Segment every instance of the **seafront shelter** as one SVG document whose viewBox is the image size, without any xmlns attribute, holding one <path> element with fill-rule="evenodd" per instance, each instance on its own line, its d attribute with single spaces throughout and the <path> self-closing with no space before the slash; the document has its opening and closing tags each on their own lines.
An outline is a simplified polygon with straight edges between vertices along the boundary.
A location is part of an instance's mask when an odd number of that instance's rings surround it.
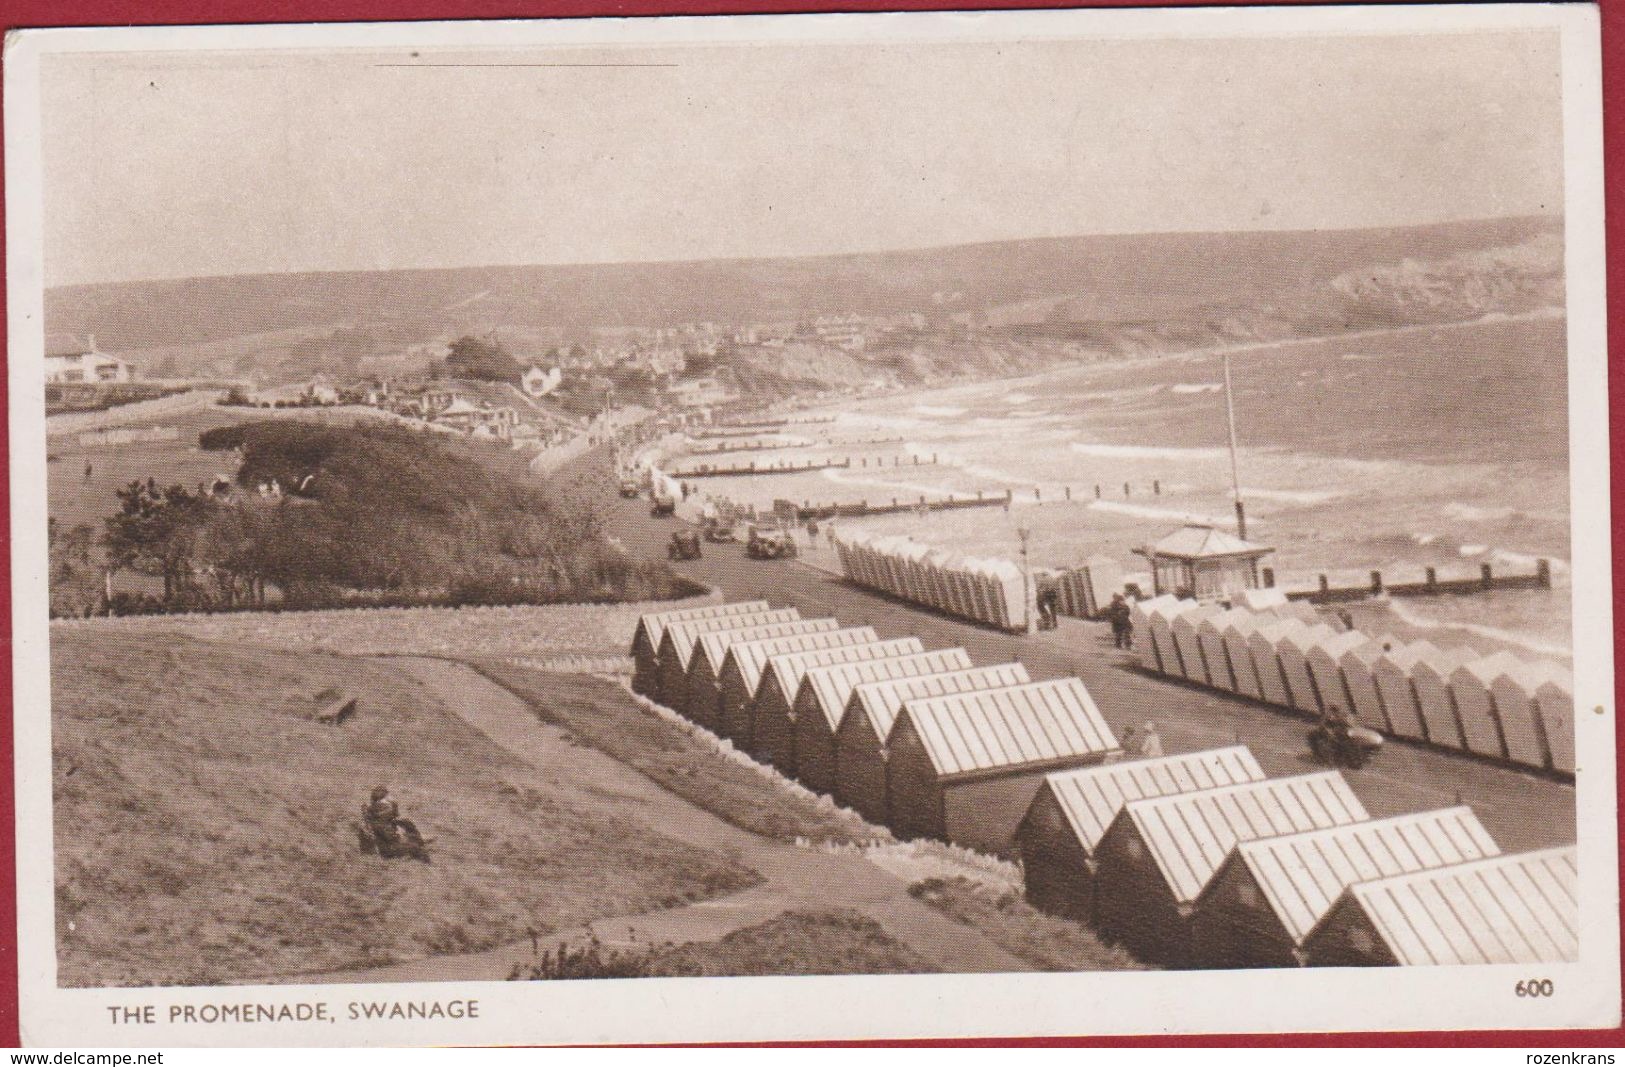
<svg viewBox="0 0 1625 1067">
<path fill-rule="evenodd" d="M 785 730 L 781 771 L 796 778 L 811 791 L 835 795 L 838 760 L 837 731 L 853 690 L 858 686 L 887 680 L 930 675 L 969 669 L 974 665 L 963 648 L 953 648 L 878 659 L 874 658 L 809 669 L 799 686 L 789 715 L 773 728 Z"/>
<path fill-rule="evenodd" d="M 1412 668 L 1423 659 L 1438 655 L 1440 651 L 1429 642 L 1422 641 L 1397 647 L 1379 657 L 1373 668 L 1373 675 L 1392 734 L 1398 737 L 1415 740 L 1426 740 L 1426 734 L 1416 691 L 1412 679 Z"/>
<path fill-rule="evenodd" d="M 1490 858 L 1350 885 L 1305 939 L 1302 956 L 1309 966 L 1329 966 L 1534 964 L 1576 961 L 1579 953 L 1576 849 L 1573 845 Z"/>
<path fill-rule="evenodd" d="M 890 827 L 901 839 L 934 838 L 979 851 L 1007 855 L 1013 850 L 1015 833 L 1046 773 L 1060 768 L 1097 764 L 1122 749 L 1082 682 L 1074 677 L 905 702 L 887 738 Z"/>
<path fill-rule="evenodd" d="M 769 610 L 767 601 L 740 601 L 645 614 L 640 617 L 635 629 L 631 645 L 631 653 L 634 663 L 632 687 L 635 692 L 658 700 L 659 676 L 659 650 L 666 626 L 674 622 L 751 614 Z"/>
<path fill-rule="evenodd" d="M 1274 779 L 1126 803 L 1102 836 L 1095 853 L 1096 870 L 1095 891 L 1097 926 L 1124 943 L 1142 960 L 1168 966 L 1191 966 L 1195 961 L 1189 921 L 1197 898 L 1234 847 L 1240 842 L 1366 821 L 1367 812 L 1339 772 L 1329 772 Z"/>
<path fill-rule="evenodd" d="M 1127 802 L 1265 780 L 1266 776 L 1249 749 L 1242 745 L 1225 748 L 1055 772 L 1046 775 L 1015 834 L 1027 901 L 1041 910 L 1077 920 L 1094 920 L 1094 851 L 1110 823 Z"/>
<path fill-rule="evenodd" d="M 908 637 L 864 644 L 829 647 L 774 655 L 766 661 L 757 690 L 749 705 L 749 727 L 750 753 L 760 761 L 772 764 L 787 774 L 793 774 L 793 733 L 794 702 L 807 672 L 812 669 L 873 659 L 906 656 L 925 651 L 918 638 Z"/>
<path fill-rule="evenodd" d="M 1254 544 L 1204 524 L 1190 524 L 1170 534 L 1156 544 L 1133 550 L 1146 558 L 1151 568 L 1154 593 L 1171 592 L 1178 596 L 1207 600 L 1228 597 L 1260 586 L 1260 560 L 1275 550 L 1271 547 Z"/>
<path fill-rule="evenodd" d="M 1461 665 L 1450 675 L 1449 684 L 1467 749 L 1477 754 L 1494 758 L 1506 758 L 1507 751 L 1491 687 L 1500 675 L 1521 666 L 1521 660 L 1503 651 Z"/>
<path fill-rule="evenodd" d="M 1457 647 L 1435 651 L 1418 659 L 1411 669 L 1411 679 L 1416 693 L 1418 706 L 1431 744 L 1461 750 L 1466 748 L 1449 683 L 1450 677 L 1457 668 L 1481 657 L 1480 653 L 1468 647 Z"/>
<path fill-rule="evenodd" d="M 793 621 L 800 619 L 799 611 L 793 607 L 725 617 L 705 618 L 675 622 L 667 625 L 660 644 L 658 677 L 659 681 L 657 702 L 681 712 L 687 704 L 687 680 L 688 668 L 701 635 L 714 632 L 746 629 L 753 626 Z"/>
<path fill-rule="evenodd" d="M 1025 684 L 1031 680 L 1025 668 L 1017 662 L 861 683 L 854 687 L 841 714 L 836 732 L 835 783 L 834 795 L 841 804 L 861 813 L 870 822 L 889 826 L 887 737 L 903 704 L 909 700 Z"/>
<path fill-rule="evenodd" d="M 716 684 L 716 709 L 721 735 L 729 738 L 742 751 L 749 751 L 754 697 L 760 686 L 767 662 L 772 657 L 789 653 L 829 648 L 858 646 L 876 643 L 879 636 L 868 626 L 842 628 L 838 625 L 811 631 L 791 631 L 781 634 L 763 634 L 756 638 L 734 642 L 727 650 Z"/>
<path fill-rule="evenodd" d="M 1469 807 L 1460 806 L 1245 842 L 1236 846 L 1198 897 L 1192 916 L 1193 961 L 1202 968 L 1223 969 L 1298 966 L 1303 940 L 1350 884 L 1497 856 L 1500 849 Z"/>
</svg>

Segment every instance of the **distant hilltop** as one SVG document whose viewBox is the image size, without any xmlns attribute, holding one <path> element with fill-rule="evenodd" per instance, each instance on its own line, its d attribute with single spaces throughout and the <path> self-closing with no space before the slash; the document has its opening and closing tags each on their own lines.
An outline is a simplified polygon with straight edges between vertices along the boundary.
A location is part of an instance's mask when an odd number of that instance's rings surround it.
<svg viewBox="0 0 1625 1067">
<path fill-rule="evenodd" d="M 773 259 L 248 275 L 70 286 L 46 291 L 47 331 L 96 336 L 107 351 L 133 353 L 160 373 L 292 376 L 319 371 L 376 375 L 411 372 L 451 336 L 497 334 L 521 355 L 637 329 L 700 322 L 738 330 L 762 323 L 809 322 L 820 316 L 904 316 L 926 325 L 915 348 L 888 356 L 900 381 L 951 373 L 956 358 L 935 342 L 962 326 L 979 347 L 971 373 L 1023 370 L 1088 351 L 1130 354 L 1517 314 L 1563 305 L 1562 221 L 1550 216 L 1381 229 L 1120 235 L 1018 240 L 911 251 Z M 839 367 L 809 379 L 849 380 L 852 361 L 836 351 Z"/>
</svg>

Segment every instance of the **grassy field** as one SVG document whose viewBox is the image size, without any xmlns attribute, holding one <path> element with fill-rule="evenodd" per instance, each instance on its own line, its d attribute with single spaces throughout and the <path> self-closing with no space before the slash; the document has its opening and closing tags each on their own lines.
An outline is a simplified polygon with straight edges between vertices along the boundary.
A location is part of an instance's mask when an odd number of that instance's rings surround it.
<svg viewBox="0 0 1625 1067">
<path fill-rule="evenodd" d="M 1114 970 L 1144 969 L 1126 951 L 1102 943 L 1087 927 L 1037 911 L 1014 890 L 1001 891 L 963 877 L 928 878 L 909 887 L 910 894 L 954 919 L 978 930 L 1009 952 L 1033 964 L 1036 970 L 1053 971 Z"/>
<path fill-rule="evenodd" d="M 726 976 L 900 974 L 932 972 L 937 969 L 888 934 L 875 920 L 847 908 L 815 911 L 789 911 L 765 923 L 739 930 L 711 942 L 699 942 L 656 953 L 648 968 L 651 975 Z"/>
<path fill-rule="evenodd" d="M 513 759 L 429 698 L 416 682 L 382 664 L 319 654 L 238 648 L 165 635 L 122 634 L 114 641 L 92 629 L 53 630 L 53 777 L 59 982 L 66 986 L 204 984 L 374 965 L 444 953 L 473 951 L 592 920 L 725 893 L 756 883 L 757 875 L 733 861 L 641 828 L 602 796 L 564 780 L 524 789 Z M 433 842 L 433 866 L 362 856 L 353 826 L 370 785 L 387 784 Z M 336 729 L 312 723 L 313 693 L 340 686 L 362 699 L 359 717 Z"/>
<path fill-rule="evenodd" d="M 800 838 L 843 844 L 889 838 L 886 830 L 867 824 L 854 814 L 790 789 L 741 762 L 732 761 L 687 732 L 637 705 L 623 688 L 598 678 L 541 672 L 498 662 L 482 661 L 474 664 L 482 673 L 528 702 L 542 720 L 563 728 L 580 741 L 632 767 L 680 797 L 740 828 L 788 843 Z"/>
</svg>

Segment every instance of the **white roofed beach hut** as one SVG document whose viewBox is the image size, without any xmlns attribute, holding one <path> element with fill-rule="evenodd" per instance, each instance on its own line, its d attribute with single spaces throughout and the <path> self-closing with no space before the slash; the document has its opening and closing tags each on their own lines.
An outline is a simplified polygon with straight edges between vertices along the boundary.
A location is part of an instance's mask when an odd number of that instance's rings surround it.
<svg viewBox="0 0 1625 1067">
<path fill-rule="evenodd" d="M 1521 661 L 1507 652 L 1502 651 L 1461 665 L 1450 675 L 1449 686 L 1467 749 L 1477 754 L 1497 759 L 1506 758 L 1507 752 L 1492 692 L 1493 683 L 1502 673 L 1521 667 Z"/>
<path fill-rule="evenodd" d="M 1177 673 L 1177 665 L 1164 662 L 1151 633 L 1152 613 L 1177 602 L 1177 598 L 1168 593 L 1151 599 L 1130 601 L 1130 617 L 1135 637 L 1134 652 L 1141 666 L 1159 673 Z"/>
<path fill-rule="evenodd" d="M 658 700 L 659 676 L 659 650 L 665 628 L 669 623 L 694 619 L 724 617 L 757 613 L 770 609 L 766 601 L 747 601 L 716 604 L 644 614 L 639 619 L 634 631 L 631 648 L 634 665 L 632 684 L 633 691 Z"/>
<path fill-rule="evenodd" d="M 792 621 L 801 618 L 796 608 L 783 608 L 731 616 L 703 618 L 667 623 L 659 645 L 658 695 L 654 696 L 657 702 L 681 712 L 686 704 L 688 668 L 701 635 L 714 632 L 745 629 L 753 626 Z"/>
<path fill-rule="evenodd" d="M 1415 664 L 1424 658 L 1438 654 L 1438 649 L 1429 642 L 1422 641 L 1396 647 L 1377 658 L 1373 668 L 1373 677 L 1379 691 L 1390 730 L 1394 736 L 1416 740 L 1426 739 L 1426 733 L 1411 673 Z"/>
<path fill-rule="evenodd" d="M 1350 885 L 1305 939 L 1303 954 L 1307 964 L 1319 966 L 1538 964 L 1576 961 L 1579 953 L 1576 849 L 1565 847 L 1495 857 Z"/>
<path fill-rule="evenodd" d="M 976 850 L 1005 855 L 1012 850 L 1015 832 L 1045 774 L 1055 769 L 1099 763 L 1122 750 L 1082 682 L 1073 677 L 905 702 L 887 738 L 890 827 L 900 838 L 934 838 Z"/>
<path fill-rule="evenodd" d="M 1308 664 L 1308 653 L 1319 644 L 1338 633 L 1322 623 L 1285 632 L 1276 643 L 1278 659 L 1289 690 L 1289 705 L 1299 711 L 1317 715 L 1322 711 L 1322 700 Z"/>
<path fill-rule="evenodd" d="M 1154 643 L 1156 656 L 1162 665 L 1163 673 L 1176 678 L 1187 678 L 1187 672 L 1172 630 L 1172 622 L 1179 615 L 1200 605 L 1194 600 L 1175 598 L 1164 600 L 1159 596 L 1148 603 L 1148 633 L 1144 636 Z"/>
<path fill-rule="evenodd" d="M 1351 646 L 1343 652 L 1338 661 L 1349 700 L 1349 707 L 1360 721 L 1370 728 L 1391 733 L 1391 727 L 1385 712 L 1373 672 L 1377 661 L 1385 652 L 1385 646 L 1391 647 L 1396 643 L 1390 636 Z"/>
<path fill-rule="evenodd" d="M 1229 692 L 1236 692 L 1239 688 L 1236 671 L 1230 659 L 1226 636 L 1226 632 L 1232 622 L 1252 618 L 1252 613 L 1242 609 L 1231 609 L 1202 620 L 1197 627 L 1197 636 L 1208 672 L 1208 678 L 1210 686 Z"/>
<path fill-rule="evenodd" d="M 1094 917 L 1094 852 L 1107 828 L 1126 802 L 1260 781 L 1267 776 L 1246 746 L 1223 748 L 1051 773 L 1046 776 L 1015 835 L 1022 866 L 1025 893 L 1029 903 L 1047 912 L 1086 922 Z"/>
<path fill-rule="evenodd" d="M 1257 700 L 1264 699 L 1250 644 L 1251 635 L 1269 620 L 1264 617 L 1247 612 L 1228 614 L 1229 621 L 1224 624 L 1224 639 L 1227 657 L 1236 683 L 1235 693 Z"/>
<path fill-rule="evenodd" d="M 1338 771 L 1287 777 L 1127 803 L 1109 826 L 1095 851 L 1097 926 L 1122 941 L 1144 961 L 1183 967 L 1194 961 L 1189 919 L 1198 896 L 1234 847 L 1241 842 L 1362 822 L 1368 818 L 1366 810 Z"/>
<path fill-rule="evenodd" d="M 1370 646 L 1376 647 L 1368 636 L 1355 630 L 1333 634 L 1318 641 L 1308 650 L 1304 660 L 1324 706 L 1336 706 L 1357 715 L 1342 669 L 1342 658 L 1345 653 L 1355 648 Z M 1380 718 L 1364 720 L 1368 725 L 1378 727 L 1382 726 Z"/>
<path fill-rule="evenodd" d="M 716 686 L 716 706 L 719 732 L 743 751 L 750 751 L 754 697 L 759 689 L 770 658 L 784 654 L 828 648 L 866 645 L 878 642 L 878 637 L 871 627 L 842 627 L 834 620 L 822 620 L 836 624 L 813 629 L 788 631 L 780 634 L 769 633 L 733 643 L 726 649 Z"/>
<path fill-rule="evenodd" d="M 1245 842 L 1237 845 L 1198 897 L 1192 919 L 1193 962 L 1206 969 L 1298 966 L 1303 940 L 1350 884 L 1498 856 L 1500 849 L 1469 807 L 1460 806 Z"/>
<path fill-rule="evenodd" d="M 1549 767 L 1572 775 L 1576 769 L 1573 675 L 1567 669 L 1555 664 L 1546 664 L 1543 668 L 1546 677 L 1535 693 L 1537 709 L 1550 758 Z"/>
<path fill-rule="evenodd" d="M 1198 603 L 1170 619 L 1170 629 L 1180 657 L 1186 679 L 1200 685 L 1212 685 L 1209 665 L 1207 664 L 1199 632 L 1202 623 L 1219 615 L 1223 610 L 1216 605 Z"/>
<path fill-rule="evenodd" d="M 1507 758 L 1514 762 L 1537 768 L 1546 767 L 1546 751 L 1535 700 L 1535 696 L 1546 675 L 1535 665 L 1518 659 L 1496 674 L 1489 687 L 1507 748 Z"/>
<path fill-rule="evenodd" d="M 845 645 L 792 652 L 770 657 L 767 661 L 754 697 L 749 705 L 750 722 L 748 733 L 751 754 L 760 761 L 772 764 L 787 774 L 793 774 L 793 734 L 794 704 L 806 673 L 811 669 L 868 660 L 911 655 L 925 651 L 923 645 L 915 636 L 861 644 Z"/>
<path fill-rule="evenodd" d="M 1284 619 L 1256 628 L 1247 641 L 1263 701 L 1282 707 L 1292 707 L 1292 697 L 1282 666 L 1279 650 L 1280 644 L 1288 635 L 1308 628 L 1300 620 Z"/>
<path fill-rule="evenodd" d="M 1417 697 L 1418 706 L 1431 743 L 1446 748 L 1462 749 L 1466 747 L 1448 680 L 1458 667 L 1482 656 L 1476 650 L 1465 647 L 1455 647 L 1419 657 L 1411 669 L 1411 678 Z"/>
<path fill-rule="evenodd" d="M 1024 684 L 1031 680 L 1025 668 L 1017 662 L 872 681 L 855 685 L 841 715 L 836 732 L 835 781 L 834 795 L 840 803 L 857 811 L 871 822 L 889 826 L 888 776 L 886 740 L 903 704 L 909 700 Z M 816 760 L 809 759 L 809 772 L 816 778 Z"/>
</svg>

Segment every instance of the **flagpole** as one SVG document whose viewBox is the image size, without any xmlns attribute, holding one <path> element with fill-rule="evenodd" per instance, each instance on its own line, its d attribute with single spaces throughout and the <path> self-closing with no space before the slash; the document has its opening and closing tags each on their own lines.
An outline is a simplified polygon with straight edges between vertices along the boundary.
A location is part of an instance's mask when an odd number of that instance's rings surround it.
<svg viewBox="0 0 1625 1067">
<path fill-rule="evenodd" d="M 1239 479 L 1238 450 L 1229 352 L 1223 355 L 1223 365 L 1227 414 L 1234 505 L 1237 517 L 1238 535 L 1242 540 L 1246 539 L 1246 520 Z"/>
</svg>

